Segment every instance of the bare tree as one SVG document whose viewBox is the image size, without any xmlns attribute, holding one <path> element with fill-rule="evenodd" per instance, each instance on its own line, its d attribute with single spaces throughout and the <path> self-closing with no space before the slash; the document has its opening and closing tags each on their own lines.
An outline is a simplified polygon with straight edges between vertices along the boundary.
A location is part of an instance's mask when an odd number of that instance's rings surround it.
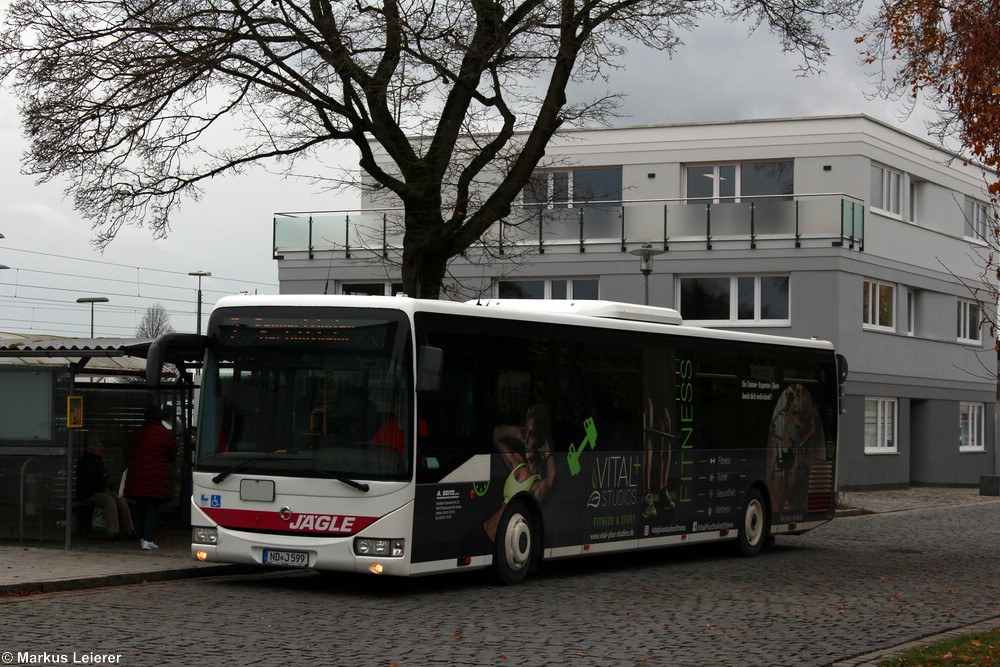
<svg viewBox="0 0 1000 667">
<path fill-rule="evenodd" d="M 136 337 L 141 338 L 156 338 L 164 334 L 173 333 L 175 330 L 170 321 L 169 316 L 165 309 L 161 304 L 158 303 L 147 308 L 136 330 Z"/>
<path fill-rule="evenodd" d="M 0 76 L 13 83 L 30 143 L 23 168 L 43 181 L 65 177 L 77 210 L 94 224 L 97 246 L 107 245 L 124 224 L 148 225 L 155 236 L 169 233 L 169 217 L 184 194 L 197 198 L 204 180 L 264 163 L 290 171 L 301 157 L 320 157 L 330 142 L 347 142 L 359 149 L 366 184 L 395 196 L 405 211 L 401 272 L 405 291 L 416 296 L 437 297 L 449 260 L 472 246 L 493 224 L 507 216 L 554 134 L 562 127 L 606 122 L 614 115 L 617 97 L 611 95 L 579 104 L 567 103 L 566 89 L 574 79 L 592 79 L 617 66 L 629 43 L 642 43 L 669 54 L 679 44 L 678 31 L 693 28 L 700 16 L 712 14 L 746 22 L 752 31 L 764 24 L 778 36 L 784 49 L 801 53 L 806 71 L 820 67 L 828 54 L 822 30 L 855 18 L 861 0 L 477 0 L 309 0 L 13 0 L 0 39 Z M 389 163 L 377 161 L 373 145 L 384 151 Z"/>
</svg>

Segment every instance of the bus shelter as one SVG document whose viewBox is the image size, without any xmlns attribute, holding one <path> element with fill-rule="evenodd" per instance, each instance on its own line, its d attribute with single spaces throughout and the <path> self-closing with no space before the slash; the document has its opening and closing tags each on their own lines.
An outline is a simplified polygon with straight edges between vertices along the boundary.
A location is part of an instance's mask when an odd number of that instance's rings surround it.
<svg viewBox="0 0 1000 667">
<path fill-rule="evenodd" d="M 194 384 L 192 369 L 183 358 L 171 359 L 164 382 L 153 392 L 146 385 L 146 357 L 154 339 L 82 339 L 0 334 L 0 540 L 28 542 L 62 542 L 70 550 L 78 512 L 90 509 L 75 499 L 75 465 L 89 443 L 99 438 L 105 445 L 104 461 L 115 489 L 127 467 L 128 436 L 142 422 L 146 406 L 156 403 L 163 408 L 165 425 L 173 430 L 182 451 L 174 470 L 174 496 L 168 506 L 181 526 L 189 523 L 189 504 L 180 500 L 190 496 L 190 455 L 193 445 L 192 417 Z"/>
</svg>

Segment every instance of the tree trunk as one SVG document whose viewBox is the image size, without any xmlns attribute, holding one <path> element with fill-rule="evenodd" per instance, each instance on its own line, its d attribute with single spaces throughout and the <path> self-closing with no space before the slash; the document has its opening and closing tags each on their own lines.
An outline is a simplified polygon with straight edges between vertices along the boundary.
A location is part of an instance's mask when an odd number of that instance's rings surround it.
<svg viewBox="0 0 1000 667">
<path fill-rule="evenodd" d="M 436 216 L 412 212 L 408 210 L 406 214 L 406 227 L 403 241 L 402 270 L 403 290 L 409 296 L 419 298 L 438 299 L 447 269 L 447 264 L 453 253 L 450 244 L 444 234 L 444 224 L 440 216 Z M 417 207 L 418 211 L 428 207 Z"/>
<path fill-rule="evenodd" d="M 435 250 L 431 247 L 422 247 L 412 248 L 404 244 L 402 269 L 403 289 L 407 296 L 429 299 L 439 299 L 440 291 L 447 267 L 448 255 Z"/>
</svg>

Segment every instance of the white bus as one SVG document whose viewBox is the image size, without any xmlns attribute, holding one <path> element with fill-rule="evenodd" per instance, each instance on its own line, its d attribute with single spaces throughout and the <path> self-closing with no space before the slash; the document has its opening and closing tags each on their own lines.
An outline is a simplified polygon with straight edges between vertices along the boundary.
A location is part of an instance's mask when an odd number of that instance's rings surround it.
<svg viewBox="0 0 1000 667">
<path fill-rule="evenodd" d="M 543 560 L 729 539 L 743 555 L 755 555 L 776 534 L 802 534 L 834 517 L 840 389 L 847 365 L 827 342 L 685 327 L 674 310 L 598 301 L 485 301 L 468 304 L 384 296 L 227 296 L 213 310 L 205 336 L 196 339 L 204 357 L 193 471 L 192 552 L 199 560 L 406 576 L 492 567 L 502 583 L 518 583 Z M 149 350 L 153 375 L 173 343 L 168 335 Z"/>
</svg>

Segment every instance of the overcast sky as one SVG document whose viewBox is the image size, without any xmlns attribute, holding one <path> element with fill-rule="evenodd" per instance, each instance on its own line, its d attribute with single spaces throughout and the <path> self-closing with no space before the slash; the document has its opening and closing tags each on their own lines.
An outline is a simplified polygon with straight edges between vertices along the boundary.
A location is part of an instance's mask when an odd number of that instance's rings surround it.
<svg viewBox="0 0 1000 667">
<path fill-rule="evenodd" d="M 131 337 L 148 306 L 162 303 L 177 331 L 194 331 L 198 280 L 187 273 L 208 270 L 213 276 L 201 279 L 206 313 L 221 295 L 242 292 L 278 293 L 277 266 L 272 257 L 272 214 L 281 211 L 338 210 L 357 207 L 357 197 L 319 193 L 308 185 L 260 172 L 213 181 L 200 202 L 187 202 L 173 221 L 168 239 L 154 240 L 147 229 L 125 228 L 102 254 L 93 248 L 90 225 L 77 214 L 57 184 L 35 185 L 31 178 L 19 174 L 20 157 L 25 148 L 13 98 L 0 89 L 0 229 L 0 264 L 11 268 L 0 271 L 0 331 L 89 337 L 91 307 L 75 303 L 79 297 L 106 296 L 110 301 L 94 306 L 94 327 L 96 336 Z M 865 113 L 925 139 L 926 112 L 902 121 L 900 104 L 866 99 L 872 87 L 859 64 L 854 32 L 828 33 L 834 53 L 823 76 L 797 77 L 798 56 L 781 54 L 778 40 L 763 30 L 748 38 L 745 26 L 706 21 L 697 31 L 687 34 L 675 57 L 634 49 L 626 62 L 632 64 L 614 74 L 609 83 L 600 81 L 572 92 L 570 97 L 619 91 L 625 94 L 625 115 L 618 124 L 627 125 Z M 357 164 L 353 149 L 331 151 L 327 161 Z"/>
</svg>

